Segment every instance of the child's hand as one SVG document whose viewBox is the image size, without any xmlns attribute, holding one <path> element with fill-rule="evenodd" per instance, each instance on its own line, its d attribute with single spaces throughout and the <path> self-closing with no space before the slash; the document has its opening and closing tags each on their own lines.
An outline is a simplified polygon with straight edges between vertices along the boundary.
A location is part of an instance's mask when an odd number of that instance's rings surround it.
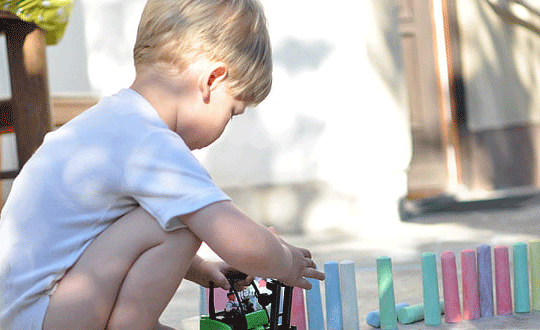
<svg viewBox="0 0 540 330">
<path fill-rule="evenodd" d="M 207 288 L 210 287 L 210 282 L 213 282 L 216 287 L 220 287 L 226 290 L 230 290 L 230 284 L 225 275 L 228 274 L 238 272 L 238 271 L 230 266 L 226 262 L 220 261 L 207 261 L 197 256 L 196 256 L 193 261 L 191 266 L 186 275 L 185 278 Z M 254 276 L 249 276 L 245 279 L 236 283 L 236 289 L 241 291 L 254 280 Z"/>
<path fill-rule="evenodd" d="M 292 259 L 292 268 L 290 274 L 285 278 L 277 279 L 280 281 L 290 286 L 303 288 L 304 289 L 311 289 L 312 285 L 305 278 L 311 278 L 321 280 L 325 280 L 325 274 L 317 270 L 315 262 L 312 259 L 311 252 L 306 249 L 293 246 L 281 239 L 280 239 L 283 245 L 289 249 Z M 277 237 L 277 233 L 274 227 L 267 228 Z"/>
<path fill-rule="evenodd" d="M 316 265 L 312 258 L 310 251 L 306 249 L 293 246 L 286 242 L 282 241 L 285 246 L 288 247 L 292 257 L 292 268 L 290 274 L 285 278 L 277 279 L 280 281 L 290 286 L 298 287 L 309 290 L 313 286 L 307 280 L 306 278 L 311 278 L 319 280 L 324 280 L 326 275 L 322 272 L 317 270 Z"/>
</svg>

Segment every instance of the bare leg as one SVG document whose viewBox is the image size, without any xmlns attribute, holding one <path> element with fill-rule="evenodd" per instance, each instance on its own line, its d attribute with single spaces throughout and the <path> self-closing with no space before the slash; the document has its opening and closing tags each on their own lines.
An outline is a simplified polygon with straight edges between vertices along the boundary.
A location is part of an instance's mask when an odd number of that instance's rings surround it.
<svg viewBox="0 0 540 330">
<path fill-rule="evenodd" d="M 139 208 L 121 218 L 99 235 L 59 283 L 57 289 L 53 295 L 44 322 L 43 330 L 110 329 L 139 329 L 148 330 L 159 326 L 157 320 L 177 289 L 201 243 L 187 228 L 166 233 L 149 214 Z"/>
</svg>

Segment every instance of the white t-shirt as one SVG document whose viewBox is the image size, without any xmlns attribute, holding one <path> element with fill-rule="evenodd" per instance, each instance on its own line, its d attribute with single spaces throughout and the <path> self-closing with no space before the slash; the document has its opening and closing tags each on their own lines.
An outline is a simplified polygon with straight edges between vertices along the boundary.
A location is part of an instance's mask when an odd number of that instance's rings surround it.
<svg viewBox="0 0 540 330">
<path fill-rule="evenodd" d="M 28 330 L 41 329 L 51 293 L 56 283 L 77 260 L 95 238 L 99 234 L 117 219 L 140 205 L 157 220 L 163 229 L 169 231 L 184 227 L 178 216 L 192 212 L 218 201 L 230 199 L 216 185 L 179 136 L 168 128 L 151 105 L 138 93 L 130 89 L 123 89 L 118 94 L 106 98 L 57 130 L 46 135 L 44 142 L 23 168 L 15 181 L 0 218 L 0 330 Z"/>
</svg>

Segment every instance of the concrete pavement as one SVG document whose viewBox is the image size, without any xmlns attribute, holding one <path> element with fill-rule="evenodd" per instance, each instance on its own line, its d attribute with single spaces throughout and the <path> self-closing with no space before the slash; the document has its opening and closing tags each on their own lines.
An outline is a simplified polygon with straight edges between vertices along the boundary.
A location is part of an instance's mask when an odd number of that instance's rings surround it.
<svg viewBox="0 0 540 330">
<path fill-rule="evenodd" d="M 433 252 L 438 256 L 444 251 L 449 250 L 458 255 L 462 249 L 476 248 L 478 244 L 501 245 L 510 246 L 519 241 L 527 242 L 532 239 L 540 238 L 540 195 L 528 195 L 517 198 L 501 198 L 488 203 L 472 203 L 456 204 L 446 211 L 436 210 L 428 208 L 412 217 L 407 222 L 395 221 L 390 227 L 387 222 L 368 221 L 364 219 L 355 219 L 365 222 L 365 226 L 350 226 L 366 228 L 358 232 L 337 230 L 283 237 L 290 243 L 309 248 L 321 269 L 326 261 L 353 260 L 356 267 L 356 283 L 359 305 L 360 329 L 371 329 L 364 321 L 368 312 L 378 309 L 377 288 L 377 279 L 375 260 L 378 256 L 388 256 L 392 258 L 396 302 L 406 302 L 412 305 L 422 302 L 422 290 L 420 256 L 422 252 Z M 183 283 L 160 319 L 168 325 L 183 329 L 198 329 L 197 319 L 198 311 L 198 287 L 190 283 Z M 540 329 L 540 311 L 522 314 L 450 324 L 444 323 L 437 329 Z M 405 326 L 399 324 L 399 329 L 434 329 L 421 323 Z M 442 299 L 442 283 L 438 284 Z M 320 285 L 322 289 L 324 297 L 324 285 Z M 439 265 L 439 283 L 441 281 Z"/>
</svg>

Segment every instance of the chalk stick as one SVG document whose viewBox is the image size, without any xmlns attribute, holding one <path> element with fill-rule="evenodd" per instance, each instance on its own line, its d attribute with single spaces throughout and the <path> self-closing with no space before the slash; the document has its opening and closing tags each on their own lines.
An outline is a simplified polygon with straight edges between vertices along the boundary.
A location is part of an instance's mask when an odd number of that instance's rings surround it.
<svg viewBox="0 0 540 330">
<path fill-rule="evenodd" d="M 532 309 L 536 311 L 540 311 L 540 240 L 531 240 L 529 243 L 530 267 L 531 273 L 531 285 L 532 305 Z"/>
<path fill-rule="evenodd" d="M 308 325 L 310 330 L 324 330 L 324 318 L 323 313 L 321 293 L 320 287 L 320 283 L 317 279 L 306 278 L 312 286 L 312 289 L 306 291 L 306 300 L 308 320 Z"/>
<path fill-rule="evenodd" d="M 509 262 L 508 247 L 500 245 L 494 248 L 495 270 L 495 281 L 496 297 L 497 315 L 507 315 L 512 314 L 513 310 L 512 299 L 512 295 L 510 277 Z"/>
<path fill-rule="evenodd" d="M 298 287 L 294 287 L 293 290 L 291 310 L 291 325 L 296 326 L 296 330 L 307 330 L 305 309 L 304 298 L 304 293 L 303 289 Z"/>
<path fill-rule="evenodd" d="M 471 320 L 478 319 L 480 316 L 479 295 L 478 280 L 476 253 L 473 249 L 466 249 L 461 252 L 462 280 L 463 306 L 463 318 L 466 320 Z"/>
<path fill-rule="evenodd" d="M 490 317 L 494 317 L 494 307 L 493 286 L 491 252 L 491 247 L 486 244 L 477 245 L 477 260 L 479 291 L 480 313 L 480 318 Z"/>
<path fill-rule="evenodd" d="M 371 326 L 377 328 L 381 327 L 380 326 L 380 310 L 376 310 L 368 313 L 366 317 L 366 323 Z M 409 306 L 409 304 L 407 303 L 399 303 L 395 305 L 396 313 L 398 315 L 400 310 L 404 308 Z"/>
<path fill-rule="evenodd" d="M 514 277 L 514 289 L 515 313 L 526 313 L 530 312 L 530 297 L 529 286 L 528 263 L 527 245 L 523 242 L 518 242 L 513 245 Z"/>
<path fill-rule="evenodd" d="M 443 291 L 445 311 L 445 319 L 446 323 L 456 323 L 461 321 L 461 310 L 460 303 L 458 282 L 456 262 L 454 253 L 450 251 L 446 251 L 441 254 L 441 262 L 443 286 Z"/>
<path fill-rule="evenodd" d="M 326 318 L 327 330 L 343 330 L 342 308 L 339 273 L 339 264 L 334 261 L 329 261 L 324 264 L 324 269 L 326 277 L 325 282 L 326 311 Z"/>
<path fill-rule="evenodd" d="M 208 315 L 209 311 L 208 310 L 208 305 L 207 290 L 205 287 L 201 286 L 199 286 L 199 315 Z"/>
<path fill-rule="evenodd" d="M 395 309 L 395 300 L 393 280 L 391 258 L 386 256 L 381 256 L 376 259 L 377 270 L 378 286 L 379 307 L 380 313 L 380 324 L 382 329 L 389 330 L 397 329 L 397 315 Z"/>
<path fill-rule="evenodd" d="M 226 309 L 226 305 L 229 300 L 227 296 L 227 295 L 229 291 L 218 287 L 217 286 L 214 290 L 214 302 L 215 310 L 218 311 Z M 209 297 L 209 290 L 211 289 L 206 289 L 206 297 Z"/>
<path fill-rule="evenodd" d="M 359 330 L 358 302 L 357 295 L 356 285 L 355 266 L 353 261 L 346 261 L 348 260 L 339 262 L 340 283 L 341 285 L 342 300 L 343 326 L 343 330 Z"/>
<path fill-rule="evenodd" d="M 398 320 L 400 323 L 405 325 L 414 323 L 425 319 L 425 304 L 418 304 L 411 306 L 407 306 L 401 309 L 397 312 L 398 316 Z M 444 313 L 444 300 L 440 300 L 438 306 L 439 304 L 439 314 Z"/>
<path fill-rule="evenodd" d="M 430 252 L 424 252 L 421 256 L 423 287 L 423 294 L 425 310 L 424 314 L 425 324 L 432 326 L 437 326 L 441 324 L 441 312 L 439 294 L 436 259 L 435 254 Z"/>
</svg>

